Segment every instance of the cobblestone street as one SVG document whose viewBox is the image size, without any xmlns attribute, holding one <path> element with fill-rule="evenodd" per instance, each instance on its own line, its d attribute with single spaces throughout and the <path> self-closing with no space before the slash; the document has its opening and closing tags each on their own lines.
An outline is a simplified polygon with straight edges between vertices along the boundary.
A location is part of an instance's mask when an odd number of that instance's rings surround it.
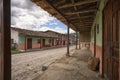
<svg viewBox="0 0 120 80">
<path fill-rule="evenodd" d="M 59 48 L 46 50 L 38 51 L 24 53 L 16 54 L 12 55 L 12 80 L 31 80 L 35 78 L 37 76 L 43 73 L 42 70 L 42 66 L 48 66 L 54 62 L 58 59 L 63 58 L 61 57 L 65 56 L 67 49 L 66 47 L 62 47 L 64 48 Z M 75 46 L 71 46 L 70 49 L 71 53 L 73 50 L 74 48 L 75 50 Z"/>
</svg>

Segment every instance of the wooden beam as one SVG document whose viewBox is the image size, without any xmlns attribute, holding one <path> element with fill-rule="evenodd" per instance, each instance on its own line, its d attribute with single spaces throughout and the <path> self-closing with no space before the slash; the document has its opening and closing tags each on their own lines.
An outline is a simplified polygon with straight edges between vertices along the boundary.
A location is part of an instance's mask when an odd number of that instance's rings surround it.
<svg viewBox="0 0 120 80">
<path fill-rule="evenodd" d="M 62 4 L 66 2 L 66 0 L 62 0 L 58 1 L 56 4 L 55 2 L 55 6 L 61 5 Z"/>
<path fill-rule="evenodd" d="M 95 9 L 90 9 L 92 10 L 87 10 L 74 12 L 66 12 L 65 15 L 71 15 L 80 14 L 92 12 L 98 11 Z"/>
<path fill-rule="evenodd" d="M 67 28 L 67 51 L 66 56 L 70 57 L 68 56 L 70 56 L 69 47 L 69 26 Z M 69 23 L 67 24 L 69 25 Z"/>
<path fill-rule="evenodd" d="M 91 29 L 81 29 L 78 31 L 91 31 Z"/>
<path fill-rule="evenodd" d="M 90 30 L 85 30 L 81 31 L 83 30 L 79 31 L 82 33 L 86 32 L 90 32 Z"/>
<path fill-rule="evenodd" d="M 70 22 L 74 24 L 75 23 L 83 23 L 80 21 L 74 21 Z M 89 23 L 92 23 L 93 21 L 90 20 L 90 21 L 83 21 L 85 25 L 87 22 Z"/>
<path fill-rule="evenodd" d="M 79 49 L 81 48 L 80 45 L 81 47 L 80 42 L 80 31 L 79 34 Z"/>
<path fill-rule="evenodd" d="M 90 18 L 95 17 L 93 15 L 91 16 L 86 16 L 76 17 L 72 17 L 70 18 L 69 16 L 69 19 L 72 19 L 70 20 L 75 19 L 81 19 Z"/>
<path fill-rule="evenodd" d="M 78 28 L 81 30 L 79 31 L 84 30 L 92 30 L 90 28 L 86 29 L 84 29 Z"/>
<path fill-rule="evenodd" d="M 88 25 L 85 26 L 79 26 L 78 29 L 90 29 L 92 27 Z"/>
<path fill-rule="evenodd" d="M 74 19 L 76 20 L 72 20 L 72 22 L 88 22 L 93 20 L 95 19 Z"/>
<path fill-rule="evenodd" d="M 30 0 L 36 3 L 37 2 L 41 1 L 43 0 Z"/>
<path fill-rule="evenodd" d="M 88 26 L 79 26 L 78 29 L 90 29 L 92 27 Z"/>
<path fill-rule="evenodd" d="M 90 29 L 92 27 L 88 26 L 82 26 L 78 27 L 78 29 Z"/>
<path fill-rule="evenodd" d="M 71 0 L 71 1 L 74 6 L 75 11 L 77 11 L 77 6 L 76 8 L 74 0 Z"/>
<path fill-rule="evenodd" d="M 64 23 L 66 24 L 70 21 L 66 19 L 61 12 L 56 9 L 48 0 L 41 0 L 44 2 L 50 7 L 54 10 L 57 11 L 55 12 L 61 16 L 61 18 L 63 18 L 65 22 Z M 76 30 L 76 28 L 74 27 L 70 27 L 74 30 Z M 71 23 L 70 22 L 70 24 L 71 24 Z M 73 24 L 72 23 L 72 25 L 73 25 Z"/>
<path fill-rule="evenodd" d="M 46 0 L 41 0 L 43 1 L 50 7 L 55 11 L 57 11 L 55 12 L 61 16 L 61 17 L 67 21 L 65 17 L 53 6 Z"/>
<path fill-rule="evenodd" d="M 85 23 L 93 23 L 93 21 L 88 22 L 90 21 L 85 21 Z M 74 22 L 74 24 L 80 24 L 82 22 Z"/>
<path fill-rule="evenodd" d="M 85 23 L 87 24 L 83 24 L 86 25 L 92 25 L 92 23 Z M 80 23 L 75 23 L 75 25 L 83 25 Z"/>
<path fill-rule="evenodd" d="M 73 0 L 71 0 L 73 5 L 74 5 L 75 12 L 76 10 L 77 12 L 77 7 L 75 5 L 75 1 Z M 82 25 L 84 25 L 84 23 L 81 18 L 79 14 L 77 14 L 79 18 Z"/>
<path fill-rule="evenodd" d="M 76 26 L 81 27 L 87 26 L 91 26 L 93 24 L 88 24 L 84 25 L 80 24 L 75 24 Z"/>
<path fill-rule="evenodd" d="M 68 4 L 62 5 L 58 7 L 59 9 L 71 7 L 75 6 L 79 6 L 92 3 L 99 1 L 100 0 L 88 0 L 86 1 L 79 2 L 72 4 Z"/>
</svg>

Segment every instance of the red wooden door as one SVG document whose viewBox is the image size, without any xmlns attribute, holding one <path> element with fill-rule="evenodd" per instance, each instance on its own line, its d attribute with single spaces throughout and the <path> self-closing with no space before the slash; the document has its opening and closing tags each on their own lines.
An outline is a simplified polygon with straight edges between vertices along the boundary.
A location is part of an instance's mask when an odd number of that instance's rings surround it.
<svg viewBox="0 0 120 80">
<path fill-rule="evenodd" d="M 27 49 L 32 49 L 32 38 L 28 38 L 27 41 Z"/>
<path fill-rule="evenodd" d="M 44 48 L 45 46 L 45 39 L 42 39 L 42 44 Z"/>
<path fill-rule="evenodd" d="M 104 48 L 103 46 L 104 56 L 104 72 L 106 76 L 107 76 L 109 80 L 119 80 L 119 18 L 118 16 L 120 15 L 119 13 L 120 5 L 119 7 L 120 1 L 118 0 L 109 0 L 104 10 L 103 15 L 104 16 L 103 19 L 104 20 L 103 27 L 104 25 L 103 30 L 103 39 L 104 37 L 103 41 L 105 42 L 103 42 Z"/>
</svg>

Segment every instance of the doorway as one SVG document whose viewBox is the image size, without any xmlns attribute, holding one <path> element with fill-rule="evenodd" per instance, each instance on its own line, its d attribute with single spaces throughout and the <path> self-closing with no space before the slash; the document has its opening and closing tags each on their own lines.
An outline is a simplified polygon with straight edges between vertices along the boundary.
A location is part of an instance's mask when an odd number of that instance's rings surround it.
<svg viewBox="0 0 120 80">
<path fill-rule="evenodd" d="M 52 40 L 52 46 L 54 46 L 54 37 Z"/>
<path fill-rule="evenodd" d="M 119 80 L 119 29 L 120 13 L 120 5 L 119 7 L 120 1 L 118 0 L 109 0 L 103 12 L 103 21 L 104 19 L 103 24 L 103 56 L 104 64 L 103 62 L 104 66 L 104 73 L 106 77 L 110 80 Z"/>
<path fill-rule="evenodd" d="M 27 41 L 27 49 L 32 49 L 32 38 L 28 38 Z"/>
<path fill-rule="evenodd" d="M 45 46 L 45 39 L 42 39 L 42 42 L 44 48 Z"/>
</svg>

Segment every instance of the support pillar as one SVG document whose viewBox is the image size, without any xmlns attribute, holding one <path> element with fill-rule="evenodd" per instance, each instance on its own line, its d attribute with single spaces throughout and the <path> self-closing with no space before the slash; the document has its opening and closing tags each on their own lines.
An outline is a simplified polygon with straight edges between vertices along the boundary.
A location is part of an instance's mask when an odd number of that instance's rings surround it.
<svg viewBox="0 0 120 80">
<path fill-rule="evenodd" d="M 81 48 L 80 45 L 80 31 L 79 34 L 79 50 Z"/>
<path fill-rule="evenodd" d="M 10 40 L 11 42 L 10 37 L 11 39 L 10 34 L 10 24 L 11 20 L 10 15 L 11 15 L 10 11 L 11 5 L 10 4 L 11 0 L 0 0 L 0 80 L 11 80 L 11 46 L 10 42 L 11 44 Z"/>
<path fill-rule="evenodd" d="M 69 25 L 68 23 L 67 32 L 67 52 L 66 56 L 70 56 L 69 49 Z"/>
<path fill-rule="evenodd" d="M 78 35 L 76 30 L 76 49 L 79 49 L 77 48 L 78 42 Z"/>
</svg>

